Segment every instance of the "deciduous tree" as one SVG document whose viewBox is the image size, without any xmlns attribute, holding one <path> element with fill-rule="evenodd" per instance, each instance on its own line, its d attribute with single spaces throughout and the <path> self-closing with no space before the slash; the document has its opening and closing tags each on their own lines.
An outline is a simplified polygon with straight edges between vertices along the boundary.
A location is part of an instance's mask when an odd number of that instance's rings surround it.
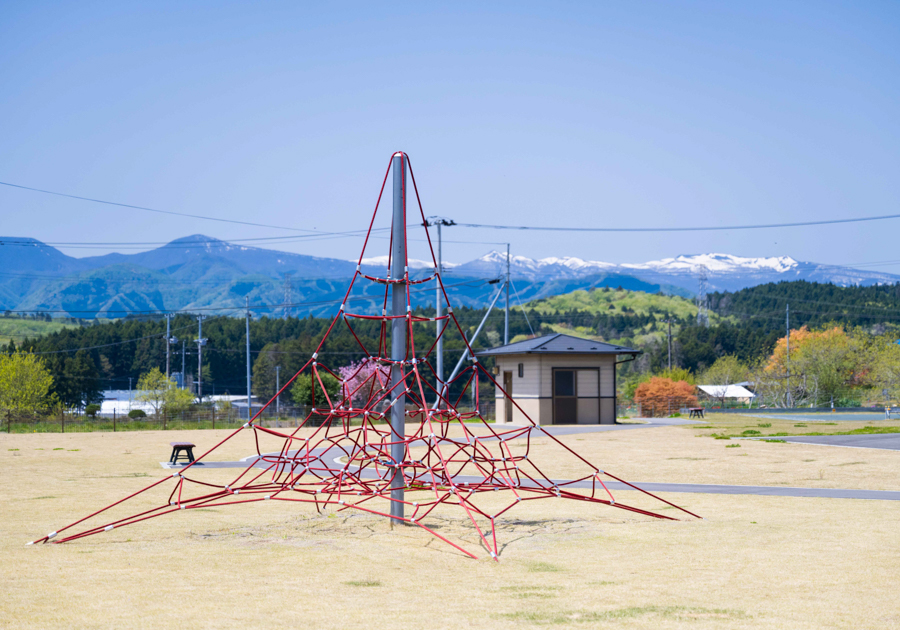
<svg viewBox="0 0 900 630">
<path fill-rule="evenodd" d="M 684 407 L 692 407 L 698 405 L 694 386 L 684 381 L 674 381 L 670 378 L 660 377 L 653 377 L 648 381 L 640 384 L 635 391 L 635 402 L 641 404 L 642 415 L 653 417 L 666 416 Z"/>
<path fill-rule="evenodd" d="M 40 358 L 33 354 L 19 351 L 15 351 L 11 354 L 0 354 L 0 408 L 17 413 L 33 413 L 44 409 L 52 402 L 51 391 L 53 379 Z"/>
<path fill-rule="evenodd" d="M 318 379 L 314 379 L 312 375 L 308 373 L 299 376 L 295 381 L 291 389 L 291 395 L 296 405 L 314 405 L 327 409 L 328 404 Z M 319 376 L 332 403 L 338 404 L 338 397 L 341 391 L 341 385 L 338 379 L 324 372 L 319 372 Z M 315 396 L 313 399 L 313 382 L 315 390 Z"/>
</svg>

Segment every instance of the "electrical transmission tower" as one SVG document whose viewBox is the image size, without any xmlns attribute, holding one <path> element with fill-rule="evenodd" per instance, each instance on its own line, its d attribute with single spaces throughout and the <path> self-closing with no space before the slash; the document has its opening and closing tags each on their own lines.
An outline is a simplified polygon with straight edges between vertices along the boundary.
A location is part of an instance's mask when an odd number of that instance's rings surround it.
<svg viewBox="0 0 900 630">
<path fill-rule="evenodd" d="M 699 288 L 698 286 L 697 303 L 698 310 L 697 319 L 697 324 L 707 327 L 709 326 L 708 301 L 708 268 L 704 265 L 699 265 L 696 269 L 698 274 Z"/>
<path fill-rule="evenodd" d="M 287 319 L 291 316 L 292 292 L 291 274 L 294 272 L 285 272 L 284 277 L 284 292 L 283 319 Z"/>
</svg>

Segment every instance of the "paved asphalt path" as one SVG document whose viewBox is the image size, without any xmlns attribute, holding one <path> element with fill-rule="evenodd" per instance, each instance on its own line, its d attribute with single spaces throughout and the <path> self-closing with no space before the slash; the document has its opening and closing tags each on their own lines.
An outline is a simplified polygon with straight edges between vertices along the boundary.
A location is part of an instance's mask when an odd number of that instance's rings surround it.
<svg viewBox="0 0 900 630">
<path fill-rule="evenodd" d="M 804 488 L 773 486 L 753 486 L 641 482 L 633 482 L 635 486 L 650 492 L 661 492 L 796 497 L 877 500 L 900 501 L 900 491 L 889 491 L 846 489 Z M 601 425 L 581 426 L 577 425 L 545 427 L 546 431 L 556 436 L 654 427 L 693 423 L 683 419 L 659 419 L 643 424 Z M 271 465 L 255 455 L 238 461 L 226 462 L 198 462 L 194 467 L 213 468 L 246 468 L 252 464 L 256 468 L 267 468 Z M 311 453 L 319 458 L 320 466 L 345 456 L 344 450 L 332 447 L 328 449 L 314 449 Z M 805 443 L 822 443 L 804 441 L 829 437 L 844 438 L 882 438 L 886 435 L 867 435 L 863 436 L 812 436 L 801 438 Z M 604 481 L 611 490 L 632 490 L 626 484 L 614 481 Z M 470 483 L 480 481 L 479 477 L 459 475 L 454 479 L 460 483 Z M 567 485 L 568 488 L 592 488 L 592 482 L 585 481 Z M 900 435 L 888 435 L 899 443 L 890 448 L 900 451 Z M 162 467 L 172 469 L 185 467 L 161 462 Z M 568 480 L 550 480 L 555 484 L 567 484 Z M 335 472 L 344 466 L 335 461 Z M 800 441 L 799 439 L 778 437 L 790 441 Z M 865 446 L 871 448 L 886 448 L 883 446 Z M 842 446 L 855 446 L 855 444 L 838 444 Z M 265 455 L 278 456 L 277 452 Z M 292 455 L 297 451 L 293 451 L 288 454 Z"/>
<path fill-rule="evenodd" d="M 900 450 L 900 434 L 866 434 L 862 435 L 841 435 L 819 436 L 781 436 L 767 439 L 776 439 L 796 443 L 856 448 L 866 448 L 892 450 Z"/>
</svg>

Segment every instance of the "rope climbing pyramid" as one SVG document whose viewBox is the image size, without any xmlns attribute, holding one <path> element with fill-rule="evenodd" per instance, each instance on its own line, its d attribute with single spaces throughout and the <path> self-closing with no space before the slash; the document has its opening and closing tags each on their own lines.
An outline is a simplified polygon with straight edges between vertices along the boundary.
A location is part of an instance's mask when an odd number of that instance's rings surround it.
<svg viewBox="0 0 900 630">
<path fill-rule="evenodd" d="M 179 511 L 267 501 L 310 503 L 318 510 L 359 511 L 388 517 L 394 522 L 419 527 L 474 559 L 475 554 L 434 531 L 427 518 L 448 505 L 462 510 L 477 532 L 481 545 L 495 560 L 499 556 L 497 519 L 523 500 L 562 498 L 601 504 L 660 519 L 674 518 L 617 502 L 604 480 L 613 480 L 691 516 L 697 516 L 593 465 L 523 413 L 528 425 L 499 427 L 488 423 L 479 411 L 481 378 L 505 394 L 491 373 L 479 363 L 455 316 L 443 284 L 408 155 L 395 152 L 386 171 L 354 275 L 335 316 L 309 360 L 252 419 L 189 464 L 145 488 L 28 544 L 71 541 Z M 288 430 L 265 427 L 258 420 L 265 409 L 301 375 L 310 377 L 312 407 L 298 427 Z M 426 323 L 438 323 L 438 339 L 450 331 L 464 340 L 468 364 L 443 382 L 432 364 L 437 341 L 426 347 L 417 347 L 415 329 Z M 387 271 L 383 278 L 362 272 L 363 261 L 388 181 L 393 174 L 393 213 Z M 428 277 L 411 278 L 407 254 L 407 170 L 413 186 L 417 212 L 435 266 Z M 257 453 L 227 484 L 211 483 L 203 467 L 226 442 L 245 439 L 251 442 Z M 348 329 L 364 357 L 351 372 L 334 370 L 318 358 L 330 335 L 340 325 Z M 545 438 L 585 471 L 576 479 L 553 481 L 542 472 L 533 454 L 533 438 Z M 347 304 L 357 282 L 383 285 L 380 314 L 350 312 Z M 418 315 L 411 298 L 415 284 L 439 289 L 447 306 L 445 314 L 430 318 Z M 110 514 L 126 508 L 128 501 L 148 493 L 160 494 L 157 506 L 114 519 Z M 379 328 L 377 347 L 366 347 L 354 326 L 367 319 Z M 340 381 L 340 393 L 331 396 L 324 382 L 331 377 Z M 262 453 L 261 438 L 281 445 L 278 451 Z"/>
</svg>

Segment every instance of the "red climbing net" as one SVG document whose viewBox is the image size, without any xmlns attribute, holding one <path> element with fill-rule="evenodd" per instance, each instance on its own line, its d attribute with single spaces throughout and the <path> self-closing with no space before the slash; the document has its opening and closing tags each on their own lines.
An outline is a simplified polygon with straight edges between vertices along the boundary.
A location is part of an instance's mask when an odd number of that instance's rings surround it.
<svg viewBox="0 0 900 630">
<path fill-rule="evenodd" d="M 310 359 L 252 419 L 192 462 L 139 491 L 28 544 L 71 541 L 179 511 L 270 500 L 310 503 L 316 507 L 376 514 L 422 528 L 472 558 L 477 556 L 429 528 L 427 519 L 439 506 L 458 506 L 472 523 L 486 552 L 498 558 L 497 519 L 522 500 L 561 498 L 597 503 L 664 520 L 674 518 L 617 502 L 604 478 L 696 516 L 593 465 L 531 419 L 513 400 L 527 424 L 513 427 L 489 424 L 479 411 L 479 376 L 491 382 L 501 396 L 506 393 L 476 358 L 454 314 L 439 273 L 412 169 L 405 154 L 397 153 L 404 168 L 409 168 L 419 215 L 436 270 L 425 278 L 411 279 L 406 260 L 402 277 L 391 277 L 390 255 L 386 277 L 370 276 L 360 271 L 391 168 L 387 168 L 355 272 L 337 313 Z M 440 322 L 438 337 L 454 330 L 465 343 L 470 363 L 448 382 L 441 385 L 432 364 L 436 341 L 426 349 L 417 347 L 414 326 L 426 322 Z M 264 410 L 301 375 L 310 374 L 313 406 L 299 427 L 287 431 L 263 426 L 259 419 Z M 203 474 L 217 450 L 228 441 L 251 434 L 257 452 L 228 484 L 213 484 Z M 584 475 L 576 479 L 551 481 L 532 458 L 532 437 L 549 439 L 585 467 Z M 365 357 L 353 369 L 336 372 L 318 359 L 335 326 L 346 326 Z M 410 286 L 436 282 L 448 306 L 446 315 L 428 318 L 414 314 Z M 384 288 L 380 315 L 348 312 L 347 304 L 357 282 L 380 283 Z M 152 490 L 167 496 L 156 507 L 109 521 L 108 511 Z M 406 335 L 406 354 L 402 360 L 392 360 L 388 332 L 397 318 L 402 320 Z M 358 319 L 381 322 L 377 348 L 367 348 L 353 325 Z M 405 289 L 405 313 L 388 315 L 391 290 L 398 285 Z M 408 420 L 402 435 L 391 429 L 390 419 L 394 406 L 401 405 Z M 260 437 L 276 438 L 282 446 L 278 452 L 262 452 Z M 339 395 L 330 395 L 322 378 L 326 373 L 341 383 Z M 404 240 L 406 236 L 405 176 L 403 180 Z M 401 458 L 394 457 L 400 444 Z"/>
</svg>

